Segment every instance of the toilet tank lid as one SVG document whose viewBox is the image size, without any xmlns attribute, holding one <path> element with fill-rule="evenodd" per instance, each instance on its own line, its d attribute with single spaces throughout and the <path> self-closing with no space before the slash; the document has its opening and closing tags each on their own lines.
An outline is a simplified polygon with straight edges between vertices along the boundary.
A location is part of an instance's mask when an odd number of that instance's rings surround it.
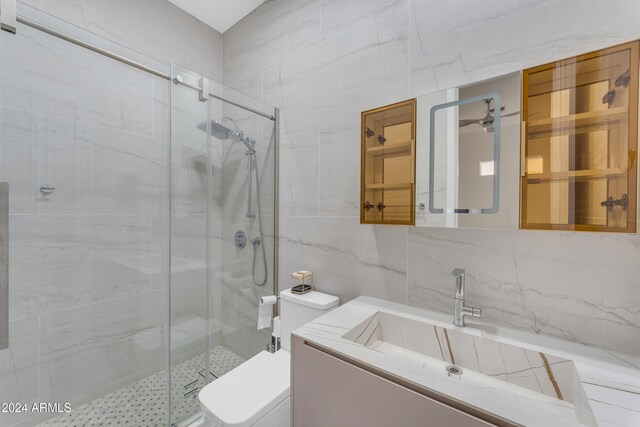
<svg viewBox="0 0 640 427">
<path fill-rule="evenodd" d="M 198 395 L 202 409 L 210 419 L 216 420 L 218 426 L 227 427 L 251 427 L 261 418 L 290 396 L 290 356 L 287 351 L 281 350 L 273 354 L 265 351 L 260 353 L 206 386 L 200 391 Z"/>
<path fill-rule="evenodd" d="M 330 295 L 315 291 L 313 291 L 303 294 L 295 294 L 291 293 L 291 289 L 287 289 L 280 292 L 280 298 L 289 301 L 302 305 L 322 310 L 326 310 L 335 307 L 339 304 L 339 298 L 336 296 Z"/>
</svg>

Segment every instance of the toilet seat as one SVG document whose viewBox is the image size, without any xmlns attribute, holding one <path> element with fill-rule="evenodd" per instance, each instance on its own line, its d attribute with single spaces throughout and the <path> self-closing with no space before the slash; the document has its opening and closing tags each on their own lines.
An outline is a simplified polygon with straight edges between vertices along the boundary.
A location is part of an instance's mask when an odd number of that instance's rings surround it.
<svg viewBox="0 0 640 427">
<path fill-rule="evenodd" d="M 273 354 L 265 351 L 260 353 L 226 374 L 204 387 L 199 394 L 200 405 L 205 418 L 213 421 L 214 425 L 234 427 L 250 427 L 290 396 L 290 356 L 288 351 L 280 350 Z"/>
</svg>

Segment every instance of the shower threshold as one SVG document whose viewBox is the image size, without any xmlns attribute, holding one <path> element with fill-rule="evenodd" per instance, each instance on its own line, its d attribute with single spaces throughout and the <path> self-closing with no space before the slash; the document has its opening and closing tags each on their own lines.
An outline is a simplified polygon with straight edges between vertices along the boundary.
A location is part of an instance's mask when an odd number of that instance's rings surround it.
<svg viewBox="0 0 640 427">
<path fill-rule="evenodd" d="M 144 427 L 159 427 L 167 425 L 167 371 L 161 371 L 130 385 L 74 409 L 70 412 L 39 425 L 43 427 L 127 426 Z M 202 368 L 203 364 L 202 354 L 176 365 L 172 368 L 172 419 L 177 421 L 177 426 L 183 425 L 184 420 L 193 420 L 199 411 L 198 391 L 205 385 L 205 376 Z M 210 350 L 211 381 L 216 379 L 244 362 L 242 358 L 223 346 L 216 346 Z"/>
</svg>

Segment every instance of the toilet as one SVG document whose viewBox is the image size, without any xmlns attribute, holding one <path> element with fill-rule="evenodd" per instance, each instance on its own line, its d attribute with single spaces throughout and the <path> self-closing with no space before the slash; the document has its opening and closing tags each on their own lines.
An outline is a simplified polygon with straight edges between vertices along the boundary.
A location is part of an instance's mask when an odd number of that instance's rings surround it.
<svg viewBox="0 0 640 427">
<path fill-rule="evenodd" d="M 300 295 L 291 293 L 291 288 L 280 292 L 281 349 L 274 353 L 262 352 L 203 388 L 198 395 L 204 420 L 203 427 L 287 427 L 291 424 L 290 375 L 290 354 L 291 332 L 296 329 L 337 307 L 339 303 L 338 297 L 314 291 Z"/>
</svg>

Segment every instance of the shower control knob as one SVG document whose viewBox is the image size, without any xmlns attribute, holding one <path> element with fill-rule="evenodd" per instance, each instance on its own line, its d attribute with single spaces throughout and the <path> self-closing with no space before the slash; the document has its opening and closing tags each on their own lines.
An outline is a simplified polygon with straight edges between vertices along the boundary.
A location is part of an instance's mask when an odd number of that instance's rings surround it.
<svg viewBox="0 0 640 427">
<path fill-rule="evenodd" d="M 244 231 L 240 230 L 235 233 L 234 239 L 235 245 L 236 247 L 241 249 L 245 247 L 246 245 L 246 234 Z"/>
</svg>

